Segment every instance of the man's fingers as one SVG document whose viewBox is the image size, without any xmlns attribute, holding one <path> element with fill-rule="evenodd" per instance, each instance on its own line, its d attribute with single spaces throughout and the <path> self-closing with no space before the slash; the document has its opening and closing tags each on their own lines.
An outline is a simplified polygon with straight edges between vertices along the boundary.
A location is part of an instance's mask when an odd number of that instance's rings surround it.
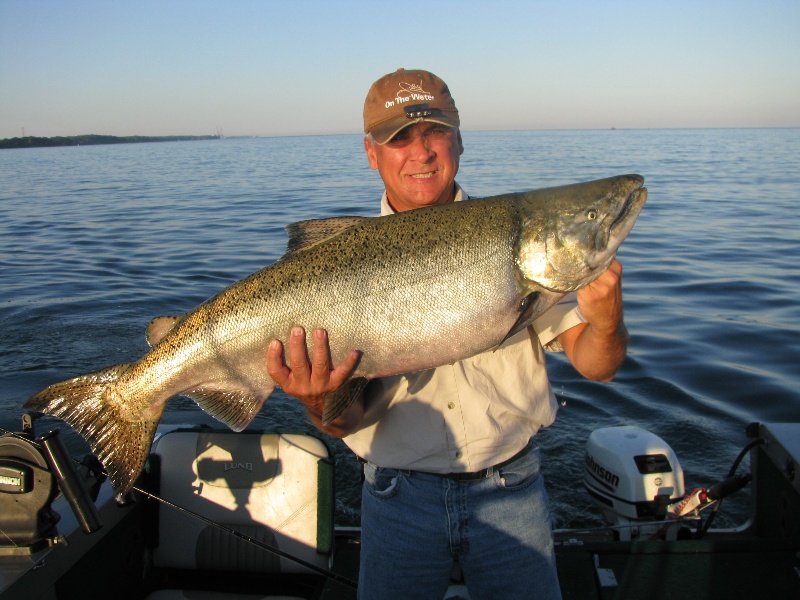
<svg viewBox="0 0 800 600">
<path fill-rule="evenodd" d="M 326 385 L 328 381 L 330 366 L 330 352 L 327 335 L 325 329 L 316 329 L 313 334 L 314 340 L 314 345 L 311 360 L 311 378 L 313 382 L 319 385 Z"/>
<path fill-rule="evenodd" d="M 278 340 L 271 341 L 267 350 L 267 371 L 276 383 L 287 393 L 300 399 L 308 406 L 320 400 L 343 385 L 354 371 L 360 359 L 360 353 L 356 351 L 350 352 L 337 367 L 332 368 L 330 350 L 327 333 L 324 329 L 316 329 L 313 334 L 313 349 L 310 354 L 306 344 L 306 337 L 304 329 L 298 326 L 293 328 L 285 345 Z"/>
<path fill-rule="evenodd" d="M 338 389 L 350 376 L 358 365 L 361 357 L 361 353 L 357 351 L 351 351 L 338 366 L 335 367 L 330 373 L 330 383 L 334 389 Z"/>
<path fill-rule="evenodd" d="M 289 368 L 284 364 L 283 349 L 283 344 L 278 340 L 272 340 L 269 345 L 267 351 L 267 371 L 274 381 L 279 385 L 285 384 L 291 372 Z"/>
<path fill-rule="evenodd" d="M 618 260 L 614 260 L 608 268 L 599 277 L 577 292 L 579 300 L 589 301 L 602 298 L 611 294 L 616 294 L 620 286 L 622 274 L 622 266 Z"/>
<path fill-rule="evenodd" d="M 288 340 L 287 365 L 290 368 L 295 379 L 308 377 L 310 369 L 306 344 L 305 332 L 302 327 L 293 327 Z"/>
</svg>

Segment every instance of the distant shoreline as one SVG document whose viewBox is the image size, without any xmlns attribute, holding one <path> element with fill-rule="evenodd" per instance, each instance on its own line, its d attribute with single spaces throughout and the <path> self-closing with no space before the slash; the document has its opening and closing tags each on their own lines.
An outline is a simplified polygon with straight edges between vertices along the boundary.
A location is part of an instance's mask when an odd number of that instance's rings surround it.
<svg viewBox="0 0 800 600">
<path fill-rule="evenodd" d="M 125 136 L 121 137 L 115 136 L 91 134 L 87 135 L 46 137 L 29 136 L 17 138 L 0 139 L 0 149 L 43 147 L 72 146 L 156 142 L 192 141 L 203 140 L 213 140 L 220 139 L 219 135 L 196 136 Z"/>
</svg>

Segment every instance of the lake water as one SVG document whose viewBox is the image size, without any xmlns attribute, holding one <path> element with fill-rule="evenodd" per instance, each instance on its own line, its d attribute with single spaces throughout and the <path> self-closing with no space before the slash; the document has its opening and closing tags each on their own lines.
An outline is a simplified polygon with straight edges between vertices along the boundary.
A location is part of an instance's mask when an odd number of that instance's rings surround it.
<svg viewBox="0 0 800 600">
<path fill-rule="evenodd" d="M 492 195 L 633 172 L 645 175 L 650 199 L 618 256 L 624 267 L 625 318 L 632 335 L 628 358 L 612 384 L 583 381 L 560 355 L 549 356 L 549 373 L 561 405 L 557 423 L 536 436 L 546 455 L 545 472 L 557 526 L 590 524 L 597 521 L 581 483 L 583 450 L 588 434 L 597 427 L 633 424 L 652 430 L 672 445 L 684 467 L 687 489 L 720 481 L 747 440 L 743 431 L 749 422 L 800 422 L 800 232 L 800 129 L 776 130 L 667 130 L 464 132 L 465 151 L 458 180 L 472 196 Z M 0 427 L 18 430 L 22 402 L 48 384 L 107 365 L 135 360 L 145 352 L 144 328 L 153 316 L 182 313 L 240 278 L 278 259 L 286 243 L 285 225 L 301 219 L 341 215 L 375 215 L 381 190 L 379 177 L 367 167 L 360 135 L 346 135 L 6 150 L 0 156 Z M 340 441 L 332 441 L 337 457 L 337 520 L 354 523 L 358 514 L 358 465 Z M 298 403 L 276 392 L 251 427 L 311 431 Z M 170 400 L 163 422 L 217 424 L 187 399 Z M 748 494 L 742 493 L 727 500 L 715 525 L 737 525 L 747 516 Z M 65 438 L 76 455 L 85 452 L 81 439 L 69 430 Z M 66 425 L 47 416 L 38 423 L 39 431 Z"/>
</svg>

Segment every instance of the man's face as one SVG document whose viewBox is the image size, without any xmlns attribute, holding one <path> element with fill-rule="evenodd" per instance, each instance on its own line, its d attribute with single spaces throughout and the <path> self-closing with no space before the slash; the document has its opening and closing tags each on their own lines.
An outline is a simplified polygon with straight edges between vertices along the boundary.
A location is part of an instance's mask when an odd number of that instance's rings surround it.
<svg viewBox="0 0 800 600">
<path fill-rule="evenodd" d="M 406 127 L 384 145 L 378 145 L 366 137 L 364 143 L 371 168 L 378 171 L 385 185 L 390 205 L 397 212 L 447 203 L 453 201 L 455 192 L 454 179 L 458 169 L 460 155 L 464 152 L 459 129 L 422 121 Z"/>
</svg>

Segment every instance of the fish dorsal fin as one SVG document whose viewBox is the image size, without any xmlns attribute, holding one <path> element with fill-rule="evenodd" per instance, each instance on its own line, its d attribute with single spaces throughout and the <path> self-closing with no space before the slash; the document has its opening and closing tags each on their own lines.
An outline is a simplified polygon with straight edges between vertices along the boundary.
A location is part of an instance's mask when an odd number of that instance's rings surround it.
<svg viewBox="0 0 800 600">
<path fill-rule="evenodd" d="M 153 347 L 159 343 L 163 337 L 173 329 L 177 324 L 183 320 L 184 316 L 181 315 L 177 316 L 163 316 L 154 318 L 148 325 L 146 329 L 146 339 L 148 344 Z"/>
<path fill-rule="evenodd" d="M 309 248 L 369 218 L 357 216 L 346 216 L 323 219 L 306 220 L 293 223 L 286 227 L 289 237 L 287 248 L 287 253 Z"/>
</svg>

